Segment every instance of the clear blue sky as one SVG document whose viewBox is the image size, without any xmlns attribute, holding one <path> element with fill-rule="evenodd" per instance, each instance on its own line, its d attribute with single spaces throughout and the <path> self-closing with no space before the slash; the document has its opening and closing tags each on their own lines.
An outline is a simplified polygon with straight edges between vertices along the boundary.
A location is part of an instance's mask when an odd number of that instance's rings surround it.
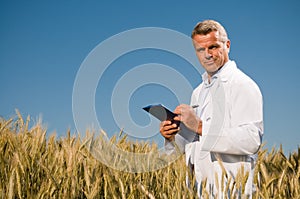
<svg viewBox="0 0 300 199">
<path fill-rule="evenodd" d="M 300 2 L 295 0 L 289 1 L 198 1 L 189 2 L 177 1 L 59 1 L 55 0 L 47 1 L 6 1 L 0 0 L 0 116 L 7 118 L 14 116 L 16 107 L 25 117 L 29 114 L 34 122 L 41 114 L 49 134 L 56 130 L 58 136 L 65 136 L 67 128 L 76 133 L 72 111 L 72 93 L 76 75 L 82 63 L 92 50 L 103 41 L 117 34 L 130 29 L 145 27 L 158 27 L 170 29 L 180 32 L 189 36 L 192 29 L 198 21 L 209 18 L 218 20 L 225 26 L 231 41 L 231 59 L 235 60 L 240 68 L 257 82 L 263 94 L 264 102 L 265 141 L 268 147 L 283 145 L 285 151 L 293 151 L 299 146 L 300 140 L 299 116 L 300 86 L 299 80 L 300 66 L 299 60 L 300 32 L 299 14 Z M 116 82 L 128 71 L 136 66 L 149 63 L 158 63 L 170 66 L 186 76 L 194 89 L 201 81 L 199 74 L 183 60 L 167 52 L 147 49 L 126 54 L 113 62 L 99 82 L 95 98 L 97 116 L 106 132 L 110 135 L 118 132 L 118 128 L 114 123 L 110 107 L 110 98 Z M 150 118 L 139 109 L 148 103 L 160 102 L 172 109 L 176 107 L 177 102 L 172 93 L 166 88 L 155 85 L 145 85 L 133 93 L 129 105 L 130 112 L 135 122 L 145 126 Z M 119 128 L 127 128 L 126 124 Z"/>
</svg>

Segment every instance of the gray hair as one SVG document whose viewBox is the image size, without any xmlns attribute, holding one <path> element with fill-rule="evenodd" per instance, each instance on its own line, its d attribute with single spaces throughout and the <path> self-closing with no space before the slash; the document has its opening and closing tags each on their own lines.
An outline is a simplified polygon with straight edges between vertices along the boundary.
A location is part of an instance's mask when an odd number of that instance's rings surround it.
<svg viewBox="0 0 300 199">
<path fill-rule="evenodd" d="M 225 29 L 219 22 L 212 20 L 204 20 L 204 21 L 197 23 L 192 32 L 191 37 L 192 38 L 194 38 L 194 36 L 199 34 L 202 35 L 206 35 L 210 33 L 211 32 L 215 31 L 219 32 L 220 36 L 220 38 L 219 38 L 222 42 L 226 42 L 228 39 L 228 37 Z"/>
</svg>

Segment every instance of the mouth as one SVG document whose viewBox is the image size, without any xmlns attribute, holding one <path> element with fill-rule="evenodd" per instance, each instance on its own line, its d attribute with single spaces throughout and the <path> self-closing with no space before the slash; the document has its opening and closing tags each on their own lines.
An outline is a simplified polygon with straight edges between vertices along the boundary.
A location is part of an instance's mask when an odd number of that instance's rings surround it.
<svg viewBox="0 0 300 199">
<path fill-rule="evenodd" d="M 204 64 L 207 65 L 214 65 L 215 64 L 214 60 L 208 60 L 210 61 L 205 61 Z"/>
</svg>

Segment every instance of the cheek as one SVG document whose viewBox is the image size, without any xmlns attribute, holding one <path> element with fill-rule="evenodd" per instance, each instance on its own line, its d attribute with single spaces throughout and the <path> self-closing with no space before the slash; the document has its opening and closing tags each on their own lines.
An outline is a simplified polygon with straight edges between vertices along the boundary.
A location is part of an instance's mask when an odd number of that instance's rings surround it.
<svg viewBox="0 0 300 199">
<path fill-rule="evenodd" d="M 221 51 L 217 52 L 214 56 L 215 57 L 219 59 L 219 60 L 223 60 L 225 55 L 225 52 Z"/>
<path fill-rule="evenodd" d="M 203 57 L 198 56 L 198 59 L 201 65 L 204 66 L 205 64 Z"/>
<path fill-rule="evenodd" d="M 198 52 L 196 55 L 199 61 L 202 62 L 200 61 L 204 60 L 204 56 L 199 54 Z"/>
</svg>

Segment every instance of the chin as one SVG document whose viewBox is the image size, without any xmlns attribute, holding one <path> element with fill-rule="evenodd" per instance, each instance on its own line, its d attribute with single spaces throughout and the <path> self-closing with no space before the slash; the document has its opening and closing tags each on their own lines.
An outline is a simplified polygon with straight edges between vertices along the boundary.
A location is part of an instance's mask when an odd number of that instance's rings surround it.
<svg viewBox="0 0 300 199">
<path fill-rule="evenodd" d="M 218 71 L 220 67 L 207 67 L 205 68 L 208 73 L 214 73 Z"/>
</svg>

